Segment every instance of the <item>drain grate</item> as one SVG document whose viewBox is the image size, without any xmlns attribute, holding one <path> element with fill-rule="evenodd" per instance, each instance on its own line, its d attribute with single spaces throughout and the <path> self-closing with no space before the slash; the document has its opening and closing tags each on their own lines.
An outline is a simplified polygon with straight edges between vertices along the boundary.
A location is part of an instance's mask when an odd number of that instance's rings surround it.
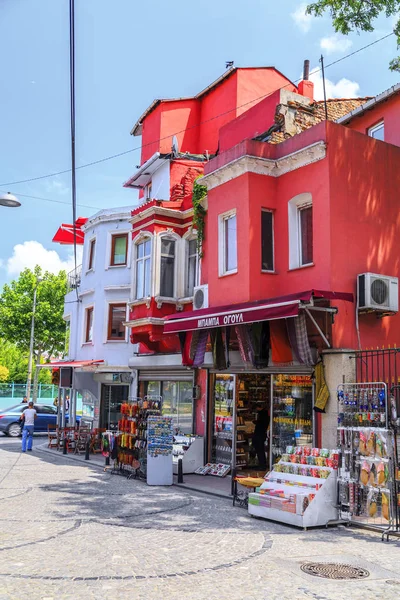
<svg viewBox="0 0 400 600">
<path fill-rule="evenodd" d="M 302 571 L 310 575 L 318 577 L 337 580 L 356 579 L 362 579 L 368 577 L 370 574 L 368 570 L 356 566 L 338 563 L 303 563 L 300 567 Z"/>
</svg>

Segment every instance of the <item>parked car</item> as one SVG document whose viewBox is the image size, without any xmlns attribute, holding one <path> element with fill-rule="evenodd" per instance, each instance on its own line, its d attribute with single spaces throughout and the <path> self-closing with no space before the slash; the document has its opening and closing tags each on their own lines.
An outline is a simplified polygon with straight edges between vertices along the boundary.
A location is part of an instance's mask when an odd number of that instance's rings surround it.
<svg viewBox="0 0 400 600">
<path fill-rule="evenodd" d="M 27 407 L 26 403 L 21 403 L 1 411 L 0 412 L 0 431 L 11 437 L 17 437 L 21 435 L 21 425 L 19 421 L 22 413 Z M 48 428 L 48 425 L 57 425 L 57 409 L 54 405 L 37 404 L 33 407 L 37 410 L 37 416 L 35 420 L 35 432 L 47 432 Z M 80 416 L 76 416 L 77 425 L 80 420 Z M 65 416 L 68 420 L 68 415 Z"/>
</svg>

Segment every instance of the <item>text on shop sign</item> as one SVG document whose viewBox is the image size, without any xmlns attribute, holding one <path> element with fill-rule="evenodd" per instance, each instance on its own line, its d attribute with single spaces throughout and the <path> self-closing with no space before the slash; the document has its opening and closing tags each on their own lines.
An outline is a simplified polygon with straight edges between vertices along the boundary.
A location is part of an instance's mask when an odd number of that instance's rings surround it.
<svg viewBox="0 0 400 600">
<path fill-rule="evenodd" d="M 213 327 L 217 327 L 223 325 L 232 325 L 237 324 L 245 322 L 244 321 L 243 313 L 232 314 L 223 316 L 202 318 L 203 319 L 198 319 L 197 326 L 198 328 Z"/>
</svg>

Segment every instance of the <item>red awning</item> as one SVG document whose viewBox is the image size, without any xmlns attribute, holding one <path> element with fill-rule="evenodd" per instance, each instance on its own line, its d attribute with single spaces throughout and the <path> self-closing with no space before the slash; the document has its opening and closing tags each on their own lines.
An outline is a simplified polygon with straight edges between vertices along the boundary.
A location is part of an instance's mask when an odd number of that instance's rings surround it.
<svg viewBox="0 0 400 600">
<path fill-rule="evenodd" d="M 74 243 L 74 228 L 73 224 L 62 224 L 59 228 L 51 241 L 62 244 L 66 244 L 70 245 Z M 76 243 L 79 244 L 84 244 L 84 233 L 80 228 L 87 222 L 88 218 L 78 217 L 75 223 Z"/>
<path fill-rule="evenodd" d="M 207 329 L 247 323 L 293 317 L 297 316 L 302 304 L 307 304 L 313 299 L 345 300 L 353 303 L 353 294 L 347 293 L 313 290 L 275 298 L 267 300 L 198 310 L 170 315 L 165 318 L 164 329 L 164 334 L 201 329 Z"/>
<path fill-rule="evenodd" d="M 63 367 L 81 368 L 86 367 L 99 365 L 104 363 L 104 360 L 85 360 L 81 361 L 56 361 L 48 363 L 37 365 L 37 367 L 46 368 L 53 368 L 55 369 Z"/>
</svg>

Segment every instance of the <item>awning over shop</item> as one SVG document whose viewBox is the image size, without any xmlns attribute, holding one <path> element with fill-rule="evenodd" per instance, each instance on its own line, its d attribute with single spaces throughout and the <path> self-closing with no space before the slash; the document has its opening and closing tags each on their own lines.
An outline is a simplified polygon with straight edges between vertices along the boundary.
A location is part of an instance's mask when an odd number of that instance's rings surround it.
<svg viewBox="0 0 400 600">
<path fill-rule="evenodd" d="M 173 314 L 165 318 L 164 327 L 164 333 L 175 333 L 185 331 L 191 331 L 199 329 L 209 329 L 268 320 L 296 317 L 302 307 L 309 306 L 314 299 L 341 300 L 353 302 L 353 295 L 350 293 L 315 290 L 310 290 L 295 294 L 278 297 L 262 301 L 217 307 Z"/>
<path fill-rule="evenodd" d="M 73 224 L 67 224 L 63 223 L 59 228 L 54 236 L 52 241 L 57 243 L 70 245 L 74 243 L 74 228 Z M 81 228 L 87 221 L 88 219 L 83 217 L 79 217 L 75 222 L 75 235 L 77 244 L 84 244 L 84 233 Z"/>
<path fill-rule="evenodd" d="M 55 369 L 63 367 L 81 368 L 95 366 L 103 364 L 105 360 L 87 360 L 85 361 L 56 361 L 48 363 L 42 364 L 37 365 L 38 368 L 48 368 Z"/>
</svg>

